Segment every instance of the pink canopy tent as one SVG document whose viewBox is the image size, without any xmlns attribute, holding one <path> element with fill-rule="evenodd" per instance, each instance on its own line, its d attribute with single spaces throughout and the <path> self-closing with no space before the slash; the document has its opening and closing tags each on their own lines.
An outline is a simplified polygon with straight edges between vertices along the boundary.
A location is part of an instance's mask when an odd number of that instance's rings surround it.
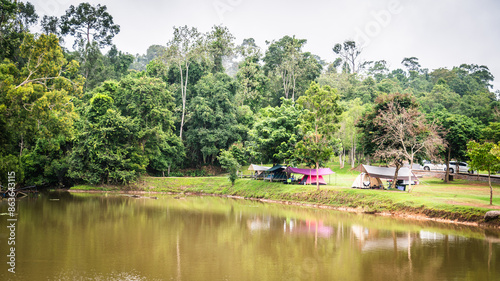
<svg viewBox="0 0 500 281">
<path fill-rule="evenodd" d="M 291 173 L 300 174 L 304 175 L 300 182 L 300 184 L 316 184 L 317 180 L 319 184 L 326 185 L 326 183 L 323 177 L 323 175 L 329 175 L 335 173 L 329 168 L 321 168 L 316 171 L 316 169 L 303 169 L 291 167 L 288 167 L 286 170 L 287 173 Z M 318 175 L 318 179 L 316 180 L 317 175 Z"/>
<path fill-rule="evenodd" d="M 317 183 L 317 182 L 321 185 L 326 185 L 326 182 L 321 175 L 318 176 L 318 180 L 316 180 L 316 176 L 314 175 L 308 176 L 310 175 L 304 175 L 300 182 L 300 184 L 313 184 L 313 185 Z"/>
<path fill-rule="evenodd" d="M 289 173 L 293 173 L 305 175 L 312 175 L 316 176 L 316 170 L 317 169 L 304 169 L 291 167 L 287 167 L 286 172 Z M 317 175 L 321 175 L 319 176 L 333 174 L 334 172 L 329 168 L 320 168 L 318 169 L 318 173 Z"/>
</svg>

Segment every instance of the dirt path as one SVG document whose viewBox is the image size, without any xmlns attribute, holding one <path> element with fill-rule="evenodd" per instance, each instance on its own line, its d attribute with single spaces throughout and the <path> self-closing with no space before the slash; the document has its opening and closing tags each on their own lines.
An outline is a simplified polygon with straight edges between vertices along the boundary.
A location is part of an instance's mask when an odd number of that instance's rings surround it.
<svg viewBox="0 0 500 281">
<path fill-rule="evenodd" d="M 476 204 L 465 202 L 459 202 L 451 200 L 446 201 L 447 204 L 459 205 L 475 207 L 483 208 L 496 209 L 500 210 L 500 206 L 485 204 Z"/>
</svg>

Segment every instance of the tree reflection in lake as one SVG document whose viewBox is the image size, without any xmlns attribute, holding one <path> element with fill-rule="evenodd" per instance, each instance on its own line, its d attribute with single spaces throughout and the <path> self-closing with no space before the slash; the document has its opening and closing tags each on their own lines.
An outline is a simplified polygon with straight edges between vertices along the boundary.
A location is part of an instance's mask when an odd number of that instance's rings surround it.
<svg viewBox="0 0 500 281">
<path fill-rule="evenodd" d="M 116 195 L 62 194 L 54 193 L 18 202 L 18 226 L 16 237 L 17 272 L 15 278 L 21 280 L 86 279 L 123 280 L 386 280 L 497 280 L 500 273 L 500 235 L 498 231 L 459 225 L 404 221 L 369 215 L 363 215 L 301 207 L 213 197 L 187 197 L 181 200 L 168 196 L 159 196 L 157 200 Z M 7 252 L 6 232 L 0 232 L 0 254 Z M 0 280 L 9 280 L 6 264 L 0 266 Z M 6 218 L 0 215 L 0 229 L 6 229 Z M 2 200 L 0 213 L 6 213 L 6 202 Z"/>
</svg>

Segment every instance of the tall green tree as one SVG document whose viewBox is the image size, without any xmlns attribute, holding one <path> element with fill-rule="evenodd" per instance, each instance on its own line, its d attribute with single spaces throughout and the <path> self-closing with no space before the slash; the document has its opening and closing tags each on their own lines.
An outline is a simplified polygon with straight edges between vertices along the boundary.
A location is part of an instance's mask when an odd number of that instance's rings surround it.
<svg viewBox="0 0 500 281">
<path fill-rule="evenodd" d="M 459 161 L 463 161 L 466 160 L 467 154 L 467 145 L 470 141 L 479 139 L 481 132 L 481 128 L 478 124 L 477 120 L 460 114 L 452 114 L 445 111 L 436 113 L 437 124 L 439 124 L 441 128 L 441 135 L 447 144 L 445 152 L 445 161 L 447 169 L 446 168 L 445 182 L 449 182 L 449 163 L 451 159 L 455 159 Z"/>
<path fill-rule="evenodd" d="M 107 11 L 107 6 L 98 4 L 94 6 L 88 3 L 80 3 L 77 7 L 71 5 L 64 15 L 60 19 L 59 23 L 62 36 L 72 35 L 75 39 L 74 44 L 76 51 L 75 55 L 80 63 L 82 75 L 86 78 L 86 88 L 91 89 L 107 78 L 115 78 L 107 76 L 105 71 L 106 63 L 100 49 L 107 46 L 111 46 L 113 37 L 120 32 L 120 26 L 114 23 L 113 17 Z"/>
<path fill-rule="evenodd" d="M 158 78 L 131 74 L 121 79 L 119 82 L 112 81 L 108 81 L 93 92 L 106 94 L 113 98 L 114 105 L 121 115 L 130 119 L 132 123 L 137 124 L 137 130 L 134 134 L 141 152 L 148 160 L 148 171 L 162 174 L 166 171 L 168 172 L 173 164 L 179 164 L 177 160 L 184 160 L 184 148 L 178 136 L 174 136 L 174 125 L 175 117 L 173 116 L 174 106 L 172 93 L 168 91 L 165 82 Z"/>
<path fill-rule="evenodd" d="M 237 119 L 237 108 L 234 102 L 237 84 L 233 79 L 226 74 L 222 73 L 213 74 L 209 73 L 198 81 L 195 87 L 195 95 L 190 101 L 188 108 L 190 112 L 189 119 L 189 124 L 186 124 L 185 140 L 188 151 L 191 156 L 192 161 L 199 163 L 214 163 L 218 154 L 221 149 L 228 149 L 232 143 L 243 140 L 241 135 L 245 133 L 247 128 L 238 124 Z"/>
<path fill-rule="evenodd" d="M 294 100 L 306 91 L 309 86 L 310 82 L 315 80 L 321 74 L 322 66 L 317 57 L 310 53 L 301 51 L 303 47 L 307 42 L 307 40 L 288 36 L 285 36 L 279 40 L 271 42 L 267 50 L 263 59 L 264 63 L 264 72 L 270 79 L 274 87 L 274 91 L 277 93 L 276 100 L 283 96 L 287 99 L 290 98 Z"/>
<path fill-rule="evenodd" d="M 223 57 L 231 56 L 234 52 L 234 36 L 232 35 L 227 27 L 220 25 L 219 26 L 215 25 L 207 36 L 208 44 L 208 51 L 213 61 L 213 73 L 222 72 L 224 71 L 223 62 Z"/>
<path fill-rule="evenodd" d="M 500 141 L 500 122 L 491 122 L 489 125 L 484 128 L 483 129 L 481 134 L 482 138 L 483 139 L 490 142 L 499 143 Z"/>
<path fill-rule="evenodd" d="M 114 104 L 114 100 L 108 95 L 104 93 L 96 93 L 92 98 L 89 105 L 85 110 L 81 122 L 77 124 L 78 134 L 76 138 L 70 160 L 69 174 L 72 178 L 91 184 L 109 184 L 120 183 L 125 184 L 135 180 L 139 176 L 144 173 L 148 164 L 148 158 L 141 150 L 138 136 L 139 128 L 139 124 L 129 117 L 121 115 Z"/>
<path fill-rule="evenodd" d="M 342 145 L 342 150 L 339 154 L 340 160 L 340 165 L 343 169 L 346 150 L 349 151 L 349 154 L 351 166 L 353 169 L 355 165 L 355 160 L 358 143 L 361 137 L 360 128 L 356 127 L 356 123 L 362 115 L 365 110 L 365 107 L 359 99 L 354 99 L 356 100 L 349 101 L 343 104 L 343 108 L 345 109 L 339 118 L 339 129 L 335 135 L 340 141 Z"/>
<path fill-rule="evenodd" d="M 29 33 L 29 29 L 32 25 L 37 24 L 38 16 L 33 5 L 29 2 L 22 2 L 14 0 L 0 0 L 0 61 L 2 61 L 6 58 L 16 62 L 21 59 L 19 56 L 19 48 L 25 35 Z"/>
<path fill-rule="evenodd" d="M 180 84 L 182 108 L 179 138 L 182 139 L 185 121 L 187 97 L 188 85 L 191 63 L 194 61 L 199 61 L 206 58 L 206 40 L 205 35 L 201 33 L 194 27 L 190 28 L 186 26 L 182 26 L 180 27 L 174 27 L 174 31 L 173 38 L 167 44 L 167 48 L 164 59 L 167 64 L 174 64 L 180 76 Z"/>
<path fill-rule="evenodd" d="M 336 63 L 342 65 L 342 72 L 351 73 L 358 73 L 362 64 L 359 61 L 359 56 L 363 50 L 358 46 L 356 46 L 356 42 L 351 40 L 345 40 L 342 44 L 338 43 L 334 45 L 332 49 L 335 54 L 339 55 L 340 63 Z"/>
<path fill-rule="evenodd" d="M 493 143 L 486 142 L 481 144 L 474 141 L 472 141 L 467 144 L 467 154 L 470 159 L 470 165 L 472 169 L 480 170 L 484 170 L 488 172 L 488 181 L 490 189 L 490 205 L 493 205 L 493 189 L 491 183 L 491 173 L 500 170 L 500 159 L 497 155 L 498 147 Z"/>
<path fill-rule="evenodd" d="M 225 169 L 229 173 L 228 177 L 231 182 L 233 187 L 237 177 L 237 173 L 241 166 L 233 155 L 230 151 L 222 150 L 221 150 L 219 155 L 217 158 L 220 163 L 222 168 Z"/>
<path fill-rule="evenodd" d="M 418 97 L 418 102 L 419 101 L 424 111 L 428 113 L 434 113 L 439 111 L 446 110 L 451 113 L 460 113 L 460 107 L 461 99 L 459 95 L 451 90 L 444 80 L 440 80 L 438 83 L 434 85 L 431 92 L 425 92 Z"/>
<path fill-rule="evenodd" d="M 56 152 L 62 147 L 73 137 L 73 123 L 76 116 L 73 103 L 81 97 L 83 81 L 82 77 L 78 75 L 78 63 L 74 61 L 68 62 L 64 57 L 55 35 L 44 35 L 36 36 L 26 33 L 19 51 L 19 57 L 26 63 L 18 64 L 5 59 L 0 65 L 0 124 L 3 128 L 0 132 L 0 140 L 4 145 L 5 150 L 0 149 L 0 154 L 7 162 L 19 166 L 20 172 L 29 170 L 26 181 L 30 183 L 44 184 L 50 182 L 51 176 L 44 171 L 44 166 L 49 166 L 51 161 L 59 161 L 65 155 Z M 8 155 L 16 155 L 16 160 Z M 43 162 L 40 157 L 46 157 Z M 18 180 L 22 182 L 22 176 Z"/>
<path fill-rule="evenodd" d="M 138 71 L 142 71 L 146 70 L 147 65 L 152 61 L 156 59 L 160 59 L 163 57 L 166 50 L 166 47 L 162 45 L 150 45 L 146 51 L 146 54 L 142 55 L 137 54 L 133 63 L 129 68 L 134 69 Z"/>
<path fill-rule="evenodd" d="M 301 96 L 297 101 L 299 105 L 303 106 L 306 110 L 302 116 L 303 128 L 306 132 L 304 138 L 298 142 L 297 147 L 296 156 L 301 160 L 308 164 L 312 164 L 316 167 L 317 181 L 317 188 L 319 191 L 318 171 L 320 163 L 327 161 L 331 158 L 333 151 L 332 143 L 334 134 L 338 127 L 338 117 L 341 113 L 341 108 L 339 104 L 340 97 L 336 93 L 336 91 L 328 86 L 321 87 L 315 82 L 311 82 L 310 88 L 306 91 L 305 95 Z"/>
<path fill-rule="evenodd" d="M 265 104 L 270 102 L 265 99 L 269 97 L 269 92 L 268 87 L 269 79 L 265 75 L 261 65 L 259 63 L 259 56 L 252 56 L 244 59 L 244 61 L 240 63 L 238 71 L 236 75 L 237 80 L 240 86 L 238 89 L 238 98 L 240 101 L 241 105 L 249 105 L 255 113 Z"/>
<path fill-rule="evenodd" d="M 268 162 L 277 163 L 290 162 L 293 158 L 295 147 L 298 141 L 303 138 L 303 133 L 299 129 L 301 115 L 303 110 L 300 106 L 296 106 L 293 100 L 282 98 L 282 104 L 278 107 L 268 107 L 261 109 L 252 128 L 249 133 L 252 143 L 254 158 L 263 162 Z"/>
<path fill-rule="evenodd" d="M 95 7 L 88 3 L 80 3 L 77 7 L 71 5 L 64 15 L 61 18 L 61 33 L 64 35 L 70 35 L 76 38 L 75 44 L 79 44 L 85 47 L 86 50 L 94 41 L 99 47 L 103 47 L 111 45 L 112 39 L 120 30 L 120 26 L 114 23 L 113 18 L 107 11 L 107 6 L 98 4 Z"/>
</svg>

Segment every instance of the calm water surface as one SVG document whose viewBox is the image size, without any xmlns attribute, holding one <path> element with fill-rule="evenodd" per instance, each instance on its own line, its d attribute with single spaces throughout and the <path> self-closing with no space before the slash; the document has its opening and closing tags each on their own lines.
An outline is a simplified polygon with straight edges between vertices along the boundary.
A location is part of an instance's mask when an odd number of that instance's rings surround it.
<svg viewBox="0 0 500 281">
<path fill-rule="evenodd" d="M 17 203 L 18 220 L 16 227 L 16 274 L 8 272 L 7 258 L 8 250 L 7 207 L 5 199 L 0 204 L 0 280 L 383 280 L 500 280 L 500 232 L 493 230 L 425 222 L 415 222 L 302 207 L 211 197 L 191 197 L 179 198 L 157 195 L 158 199 L 137 199 L 125 195 L 50 193 L 34 198 L 21 199 Z"/>
</svg>

